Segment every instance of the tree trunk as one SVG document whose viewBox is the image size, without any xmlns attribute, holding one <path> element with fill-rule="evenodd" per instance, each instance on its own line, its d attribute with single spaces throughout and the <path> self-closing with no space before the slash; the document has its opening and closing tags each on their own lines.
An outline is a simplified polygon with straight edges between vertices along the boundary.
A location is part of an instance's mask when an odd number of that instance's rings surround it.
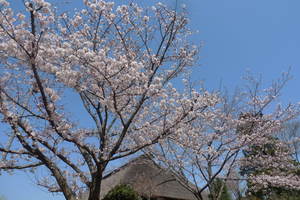
<svg viewBox="0 0 300 200">
<path fill-rule="evenodd" d="M 89 194 L 88 200 L 100 200 L 100 196 L 101 188 L 102 179 L 103 171 L 101 170 L 97 170 L 97 172 L 93 174 L 91 185 L 89 189 L 90 189 Z"/>
</svg>

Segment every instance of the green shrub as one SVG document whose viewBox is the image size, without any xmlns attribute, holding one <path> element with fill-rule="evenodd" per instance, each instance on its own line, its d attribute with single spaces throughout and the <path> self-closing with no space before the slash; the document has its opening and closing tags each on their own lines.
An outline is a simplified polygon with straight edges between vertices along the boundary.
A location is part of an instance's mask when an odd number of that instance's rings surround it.
<svg viewBox="0 0 300 200">
<path fill-rule="evenodd" d="M 137 194 L 130 186 L 126 185 L 122 184 L 124 185 L 118 185 L 111 190 L 107 193 L 103 200 L 140 200 L 139 196 Z"/>
</svg>

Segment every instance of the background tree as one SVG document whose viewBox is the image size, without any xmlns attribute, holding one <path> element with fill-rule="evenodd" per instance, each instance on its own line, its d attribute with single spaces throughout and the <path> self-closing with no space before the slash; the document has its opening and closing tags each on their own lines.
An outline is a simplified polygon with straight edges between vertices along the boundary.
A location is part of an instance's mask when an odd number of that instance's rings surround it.
<svg viewBox="0 0 300 200">
<path fill-rule="evenodd" d="M 231 180 L 231 173 L 239 169 L 243 157 L 242 151 L 250 146 L 259 144 L 266 145 L 270 143 L 270 138 L 276 135 L 281 128 L 283 124 L 299 114 L 299 110 L 298 106 L 288 105 L 284 108 L 279 106 L 272 109 L 273 103 L 280 93 L 281 89 L 289 79 L 289 74 L 283 74 L 283 76 L 273 83 L 271 87 L 265 90 L 261 88 L 261 82 L 249 75 L 247 79 L 250 83 L 246 88 L 245 92 L 241 90 L 237 97 L 233 98 L 232 103 L 226 98 L 220 97 L 219 104 L 216 105 L 217 109 L 213 109 L 214 114 L 205 113 L 190 124 L 188 131 L 182 129 L 179 136 L 170 135 L 167 139 L 152 147 L 149 150 L 159 162 L 173 170 L 177 177 L 186 188 L 193 192 L 196 197 L 200 200 L 204 199 L 205 194 L 208 190 L 212 193 L 212 183 L 218 177 L 226 181 Z M 278 184 L 276 178 L 277 174 L 273 173 L 260 183 L 267 183 Z M 293 185 L 299 183 L 297 174 L 293 180 L 288 181 L 290 173 L 281 173 L 287 184 L 294 181 Z M 283 158 L 287 161 L 286 151 L 278 151 L 278 159 Z M 290 167 L 290 162 L 281 162 L 282 166 Z M 252 177 L 257 182 L 261 177 L 257 174 Z M 267 114 L 262 115 L 262 111 L 267 109 L 272 111 Z M 271 159 L 267 166 L 274 167 Z M 239 116 L 241 111 L 244 113 L 244 117 Z M 240 106 L 231 106 L 236 104 Z M 297 184 L 292 186 L 296 188 Z"/>
<path fill-rule="evenodd" d="M 247 182 L 248 190 L 246 193 L 249 198 L 268 199 L 298 199 L 300 194 L 297 186 L 292 187 L 292 184 L 297 184 L 296 182 L 299 177 L 299 164 L 292 155 L 292 149 L 290 149 L 288 143 L 285 143 L 279 139 L 275 136 L 266 136 L 266 138 L 262 138 L 260 142 L 251 145 L 247 147 L 243 150 L 244 157 L 241 163 L 241 174 L 248 178 Z M 293 179 L 291 180 L 286 180 L 286 178 Z M 271 180 L 273 177 L 273 181 Z"/>
<path fill-rule="evenodd" d="M 232 194 L 232 199 L 237 200 L 242 200 L 243 197 L 245 193 L 246 189 L 245 185 L 245 181 L 243 177 L 240 174 L 239 168 L 234 169 L 236 170 L 231 171 L 231 173 L 228 178 L 226 182 L 227 187 L 230 192 L 231 196 Z"/>
<path fill-rule="evenodd" d="M 212 200 L 230 200 L 232 199 L 227 187 L 226 182 L 219 178 L 216 178 L 211 185 L 212 191 L 213 192 L 209 194 L 209 199 Z"/>
</svg>

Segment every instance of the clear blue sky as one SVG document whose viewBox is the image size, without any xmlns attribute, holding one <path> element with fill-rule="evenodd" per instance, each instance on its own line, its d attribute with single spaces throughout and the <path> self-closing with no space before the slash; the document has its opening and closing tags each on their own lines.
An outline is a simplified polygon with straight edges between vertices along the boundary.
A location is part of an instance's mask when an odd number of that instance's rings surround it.
<svg viewBox="0 0 300 200">
<path fill-rule="evenodd" d="M 179 0 L 180 3 L 186 4 L 189 14 L 191 26 L 194 30 L 199 30 L 199 34 L 193 37 L 196 42 L 204 41 L 204 46 L 201 50 L 199 64 L 202 66 L 194 71 L 194 76 L 205 81 L 205 85 L 210 89 L 217 89 L 221 80 L 224 86 L 231 88 L 243 84 L 241 77 L 245 74 L 247 68 L 254 74 L 262 75 L 266 84 L 272 80 L 280 76 L 282 72 L 286 71 L 291 67 L 291 74 L 295 77 L 287 85 L 283 91 L 282 98 L 284 102 L 296 102 L 300 100 L 300 93 L 297 89 L 300 85 L 300 4 L 300 0 L 188 0 Z M 62 197 L 52 196 L 35 186 L 29 175 L 10 175 L 3 173 L 0 177 L 0 195 L 6 196 L 7 200 L 56 200 L 63 199 Z M 21 0 L 10 0 L 14 7 L 20 7 L 16 4 L 21 4 Z M 168 3 L 172 0 L 164 0 Z M 81 0 L 74 0 L 75 3 Z"/>
</svg>

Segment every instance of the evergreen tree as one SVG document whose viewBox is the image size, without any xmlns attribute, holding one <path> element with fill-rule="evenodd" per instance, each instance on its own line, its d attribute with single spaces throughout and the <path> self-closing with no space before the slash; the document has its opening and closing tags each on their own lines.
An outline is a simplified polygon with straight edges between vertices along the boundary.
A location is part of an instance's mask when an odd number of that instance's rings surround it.
<svg viewBox="0 0 300 200">
<path fill-rule="evenodd" d="M 226 184 L 222 179 L 218 178 L 216 178 L 213 182 L 211 186 L 211 193 L 209 195 L 209 199 L 212 200 L 216 200 L 218 198 L 219 194 L 221 195 L 220 197 L 218 200 L 232 200 L 231 196 L 229 192 Z M 221 194 L 220 193 L 220 192 L 221 188 L 222 190 Z"/>
<path fill-rule="evenodd" d="M 272 160 L 274 166 L 280 166 L 281 159 L 277 158 L 280 151 L 288 152 L 288 149 L 281 146 L 279 139 L 275 138 L 269 138 L 268 140 L 269 142 L 262 145 L 253 145 L 243 152 L 247 164 L 241 166 L 241 175 L 248 177 L 253 176 L 258 176 L 263 174 L 267 175 L 279 173 L 293 174 L 297 175 L 300 173 L 299 168 L 299 163 L 295 161 L 292 157 L 287 158 L 288 162 L 293 166 L 294 170 L 283 168 L 278 167 L 274 168 L 272 165 L 264 164 L 263 159 L 267 160 L 268 159 Z M 248 188 L 247 195 L 250 199 L 267 200 L 300 200 L 300 191 L 281 186 L 267 185 L 269 186 L 254 190 L 251 188 L 255 188 L 257 183 L 249 179 L 248 178 L 247 184 Z M 258 159 L 262 159 L 262 162 L 257 162 Z M 255 158 L 257 161 L 253 162 Z"/>
<path fill-rule="evenodd" d="M 268 135 L 263 136 L 258 140 L 254 142 L 245 149 L 243 150 L 244 158 L 240 170 L 241 175 L 248 178 L 247 183 L 248 189 L 246 199 L 253 200 L 300 200 L 300 191 L 293 189 L 285 184 L 273 184 L 266 179 L 263 186 L 257 181 L 256 177 L 271 176 L 278 176 L 289 175 L 291 178 L 291 175 L 299 176 L 300 173 L 299 164 L 293 157 L 287 144 L 272 135 Z M 260 129 L 266 124 L 271 122 L 267 120 L 261 124 L 256 121 L 263 117 L 262 113 L 253 114 L 249 113 L 241 114 L 240 119 L 248 119 L 248 122 L 242 126 L 238 127 L 238 132 L 243 135 L 251 137 L 252 133 Z"/>
</svg>

